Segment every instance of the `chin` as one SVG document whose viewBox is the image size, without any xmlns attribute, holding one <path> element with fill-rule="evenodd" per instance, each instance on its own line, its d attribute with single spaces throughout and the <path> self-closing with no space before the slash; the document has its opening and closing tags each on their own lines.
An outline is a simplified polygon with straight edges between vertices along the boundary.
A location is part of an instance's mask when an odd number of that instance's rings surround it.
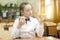
<svg viewBox="0 0 60 40">
<path fill-rule="evenodd" d="M 29 16 L 24 16 L 27 17 L 31 17 Z"/>
</svg>

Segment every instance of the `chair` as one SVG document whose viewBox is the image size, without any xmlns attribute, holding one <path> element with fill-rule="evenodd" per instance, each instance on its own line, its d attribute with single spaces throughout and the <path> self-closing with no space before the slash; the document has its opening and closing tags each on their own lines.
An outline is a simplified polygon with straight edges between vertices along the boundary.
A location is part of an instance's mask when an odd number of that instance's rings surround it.
<svg viewBox="0 0 60 40">
<path fill-rule="evenodd" d="M 58 23 L 57 26 L 57 33 L 59 39 L 60 34 L 59 36 L 60 28 L 60 23 Z"/>
<path fill-rule="evenodd" d="M 8 28 L 13 26 L 13 22 L 8 22 L 10 23 L 7 23 L 4 27 L 5 30 L 9 30 L 10 29 Z"/>
</svg>

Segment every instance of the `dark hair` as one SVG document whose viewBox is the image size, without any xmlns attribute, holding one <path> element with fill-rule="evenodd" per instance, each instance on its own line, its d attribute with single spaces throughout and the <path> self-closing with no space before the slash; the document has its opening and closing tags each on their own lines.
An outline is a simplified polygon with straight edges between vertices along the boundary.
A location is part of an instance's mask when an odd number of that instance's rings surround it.
<svg viewBox="0 0 60 40">
<path fill-rule="evenodd" d="M 28 2 L 24 2 L 22 3 L 21 3 L 19 7 L 20 15 L 21 17 L 21 10 L 23 10 L 25 6 L 25 5 L 30 4 Z"/>
</svg>

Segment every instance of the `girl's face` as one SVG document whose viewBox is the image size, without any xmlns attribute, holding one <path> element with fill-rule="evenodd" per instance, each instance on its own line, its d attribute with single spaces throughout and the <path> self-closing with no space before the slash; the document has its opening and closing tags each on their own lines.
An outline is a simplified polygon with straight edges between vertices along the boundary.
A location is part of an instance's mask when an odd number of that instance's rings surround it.
<svg viewBox="0 0 60 40">
<path fill-rule="evenodd" d="M 26 4 L 28 5 L 25 5 L 24 9 L 22 11 L 23 16 L 27 17 L 31 16 L 32 12 L 32 8 L 30 4 Z"/>
</svg>

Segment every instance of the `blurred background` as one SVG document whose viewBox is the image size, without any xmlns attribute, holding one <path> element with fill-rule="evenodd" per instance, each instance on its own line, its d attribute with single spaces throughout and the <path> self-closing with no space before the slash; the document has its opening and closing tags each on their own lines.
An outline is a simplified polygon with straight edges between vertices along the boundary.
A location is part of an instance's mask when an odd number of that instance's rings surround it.
<svg viewBox="0 0 60 40">
<path fill-rule="evenodd" d="M 5 40 L 5 39 L 8 40 L 10 39 L 10 32 L 9 31 L 12 26 L 13 26 L 14 20 L 20 16 L 19 9 L 19 5 L 23 2 L 29 2 L 32 6 L 33 8 L 32 9 L 33 13 L 32 16 L 38 18 L 42 20 L 44 18 L 45 19 L 44 22 L 44 29 L 45 33 L 44 31 L 44 36 L 52 36 L 58 38 L 60 38 L 60 0 L 0 0 L 0 37 L 4 39 Z"/>
</svg>

